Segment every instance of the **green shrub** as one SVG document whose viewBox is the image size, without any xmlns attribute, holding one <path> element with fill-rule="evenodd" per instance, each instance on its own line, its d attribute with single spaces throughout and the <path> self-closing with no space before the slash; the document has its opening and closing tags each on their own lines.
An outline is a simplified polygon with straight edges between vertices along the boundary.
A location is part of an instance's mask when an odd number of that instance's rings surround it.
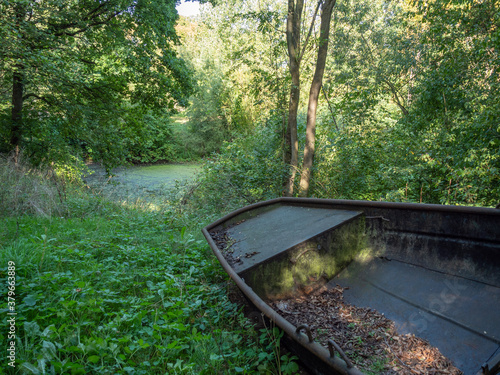
<svg viewBox="0 0 500 375">
<path fill-rule="evenodd" d="M 221 152 L 206 160 L 196 180 L 184 188 L 184 198 L 178 202 L 188 205 L 187 209 L 191 210 L 196 207 L 203 212 L 222 214 L 240 207 L 260 201 L 275 198 L 282 195 L 284 177 L 287 170 L 282 160 L 279 134 L 269 127 L 264 127 L 255 131 L 250 137 L 240 137 L 230 142 L 225 142 Z"/>
</svg>

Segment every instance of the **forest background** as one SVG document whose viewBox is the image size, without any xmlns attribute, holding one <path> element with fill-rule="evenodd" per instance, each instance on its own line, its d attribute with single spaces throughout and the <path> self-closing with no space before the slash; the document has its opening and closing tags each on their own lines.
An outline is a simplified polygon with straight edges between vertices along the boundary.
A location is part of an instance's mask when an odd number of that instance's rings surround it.
<svg viewBox="0 0 500 375">
<path fill-rule="evenodd" d="M 318 4 L 306 2 L 301 20 L 300 83 L 291 83 L 286 34 L 288 4 L 254 1 L 205 4 L 199 17 L 178 19 L 169 2 L 152 6 L 139 3 L 134 12 L 119 12 L 126 2 L 112 1 L 88 14 L 84 5 L 54 12 L 50 4 L 34 10 L 39 19 L 29 19 L 26 1 L 3 6 L 2 39 L 2 75 L 0 147 L 4 153 L 20 146 L 33 163 L 80 164 L 88 158 L 102 163 L 108 168 L 128 162 L 180 161 L 196 158 L 214 158 L 221 184 L 234 185 L 253 201 L 283 194 L 282 183 L 290 175 L 288 114 L 290 89 L 298 86 L 300 93 L 296 126 L 300 153 L 292 171 L 300 171 L 305 143 L 307 96 L 314 71 L 319 40 Z M 499 204 L 499 152 L 498 1 L 485 1 L 383 2 L 345 1 L 335 4 L 331 23 L 328 52 L 317 112 L 316 147 L 309 196 L 492 206 Z M 177 133 L 171 116 L 180 112 L 190 121 Z M 84 19 L 78 22 L 61 22 L 62 18 Z"/>
<path fill-rule="evenodd" d="M 309 195 L 324 198 L 362 199 L 493 206 L 499 203 L 499 111 L 498 40 L 499 13 L 495 2 L 438 1 L 432 2 L 382 2 L 344 1 L 336 4 L 333 12 L 328 54 L 318 108 L 317 144 Z M 289 72 L 285 29 L 287 10 L 285 3 L 266 3 L 262 2 L 247 2 L 207 9 L 197 23 L 181 23 L 179 30 L 185 41 L 182 51 L 197 73 L 198 93 L 190 108 L 190 127 L 195 137 L 194 149 L 206 155 L 219 150 L 214 166 L 226 191 L 231 184 L 242 188 L 253 201 L 283 194 L 281 181 L 288 172 L 286 163 L 286 132 L 291 80 Z M 305 146 L 307 96 L 315 66 L 319 24 L 312 27 L 313 36 L 303 48 L 298 125 L 300 160 Z M 317 4 L 312 2 L 304 9 L 303 28 L 304 40 Z"/>
<path fill-rule="evenodd" d="M 315 197 L 489 206 L 500 204 L 500 78 L 499 74 L 500 10 L 498 0 L 369 0 L 346 0 L 318 2 L 250 0 L 205 3 L 195 18 L 178 18 L 174 1 L 40 1 L 18 0 L 0 2 L 0 90 L 1 213 L 3 222 L 0 257 L 0 278 L 7 280 L 10 261 L 16 265 L 17 367 L 5 370 L 20 373 L 256 373 L 293 373 L 297 368 L 293 357 L 280 353 L 279 332 L 271 328 L 251 333 L 249 324 L 228 299 L 228 283 L 199 233 L 199 229 L 223 214 L 247 204 L 284 195 L 304 194 L 300 186 L 306 141 L 308 96 L 317 65 L 317 55 L 326 38 L 320 36 L 320 20 L 324 4 L 333 4 L 324 71 L 320 86 L 310 182 L 306 194 Z M 108 196 L 99 188 L 90 188 L 81 180 L 89 161 L 100 162 L 112 176 L 113 167 L 126 164 L 198 161 L 203 165 L 196 179 L 153 197 Z M 292 83 L 287 18 L 302 5 L 299 33 L 300 80 Z M 291 158 L 290 97 L 298 92 L 296 163 Z M 12 306 L 6 297 L 0 308 L 6 313 Z M 1 296 L 8 296 L 7 282 L 2 282 Z M 7 325 L 2 325 L 0 334 L 6 343 Z"/>
</svg>

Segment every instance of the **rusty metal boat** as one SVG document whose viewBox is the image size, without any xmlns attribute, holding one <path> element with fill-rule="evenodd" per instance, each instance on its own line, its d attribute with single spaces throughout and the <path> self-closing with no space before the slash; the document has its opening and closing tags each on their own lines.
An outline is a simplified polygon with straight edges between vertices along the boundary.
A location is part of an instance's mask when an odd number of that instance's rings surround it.
<svg viewBox="0 0 500 375">
<path fill-rule="evenodd" d="M 317 343 L 306 325 L 295 326 L 281 316 L 272 306 L 272 301 L 306 295 L 319 288 L 345 287 L 344 298 L 348 303 L 376 310 L 392 320 L 399 331 L 416 335 L 435 347 L 465 374 L 500 374 L 500 209 L 419 204 L 291 198 L 278 198 L 239 209 L 204 228 L 203 233 L 222 266 L 252 304 L 284 331 L 284 342 L 314 374 L 362 374 L 333 339 L 324 345 Z M 223 245 L 216 239 L 225 238 Z"/>
</svg>

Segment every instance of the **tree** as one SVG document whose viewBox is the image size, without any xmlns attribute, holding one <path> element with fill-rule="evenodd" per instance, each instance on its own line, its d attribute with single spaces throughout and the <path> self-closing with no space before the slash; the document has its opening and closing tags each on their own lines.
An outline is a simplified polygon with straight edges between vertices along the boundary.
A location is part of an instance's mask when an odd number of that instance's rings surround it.
<svg viewBox="0 0 500 375">
<path fill-rule="evenodd" d="M 339 127 L 333 130 L 323 118 L 323 126 L 319 128 L 319 148 L 316 152 L 314 190 L 315 196 L 351 199 L 397 200 L 449 204 L 463 203 L 495 206 L 499 200 L 500 156 L 498 118 L 499 78 L 499 52 L 498 1 L 471 2 L 456 0 L 444 3 L 439 1 L 390 3 L 379 1 L 356 0 L 338 3 L 333 24 L 331 56 L 325 75 L 325 91 L 333 98 L 331 102 Z"/>
<path fill-rule="evenodd" d="M 302 14 L 304 6 L 304 0 L 288 0 L 288 8 L 287 27 L 286 32 L 289 57 L 289 68 L 292 80 L 291 84 L 287 132 L 285 147 L 286 151 L 285 163 L 289 163 L 291 168 L 289 178 L 284 193 L 289 196 L 293 195 L 295 176 L 298 166 L 297 112 L 299 107 L 300 91 L 300 65 L 306 51 L 314 26 L 316 16 L 320 7 L 322 8 L 318 53 L 315 71 L 311 86 L 307 114 L 306 137 L 306 144 L 304 156 L 304 163 L 302 169 L 300 195 L 307 195 L 308 191 L 314 152 L 316 113 L 318 98 L 322 83 L 328 48 L 330 22 L 335 1 L 327 0 L 319 0 L 313 14 L 310 27 L 304 44 L 301 49 L 301 34 Z"/>
<path fill-rule="evenodd" d="M 109 165 L 119 163 L 126 154 L 122 137 L 124 129 L 140 127 L 143 117 L 153 112 L 160 114 L 173 109 L 176 103 L 183 104 L 192 87 L 188 70 L 182 60 L 177 57 L 174 47 L 178 42 L 174 27 L 177 17 L 174 0 L 147 1 L 139 0 L 68 1 L 52 0 L 40 1 L 15 0 L 0 3 L 0 61 L 2 86 L 7 89 L 1 92 L 2 148 L 6 152 L 19 147 L 25 148 L 40 159 L 51 158 L 56 154 L 64 154 L 69 148 L 75 152 L 82 147 Z"/>
<path fill-rule="evenodd" d="M 306 40 L 301 51 L 301 32 L 302 16 L 304 5 L 304 0 L 288 0 L 288 14 L 287 18 L 286 31 L 289 60 L 289 68 L 291 79 L 289 106 L 288 114 L 287 129 L 285 139 L 285 164 L 289 164 L 291 168 L 290 173 L 285 189 L 285 193 L 288 197 L 293 195 L 295 177 L 298 166 L 298 147 L 297 124 L 297 116 L 300 100 L 300 66 L 310 37 L 312 32 L 316 16 L 322 0 L 319 0 L 314 13 Z"/>
<path fill-rule="evenodd" d="M 302 169 L 299 194 L 306 197 L 308 194 L 314 158 L 315 148 L 316 124 L 316 115 L 318 100 L 325 68 L 329 41 L 330 25 L 332 13 L 336 0 L 325 0 L 322 7 L 318 53 L 315 71 L 311 86 L 310 91 L 307 115 L 306 134 L 306 144 L 304 150 L 304 157 Z"/>
<path fill-rule="evenodd" d="M 286 30 L 289 59 L 289 67 L 291 78 L 290 94 L 288 116 L 287 128 L 285 140 L 285 163 L 291 165 L 291 170 L 286 189 L 286 194 L 291 197 L 293 192 L 295 176 L 298 165 L 298 151 L 297 128 L 297 114 L 299 105 L 300 93 L 300 46 L 301 24 L 303 5 L 303 0 L 288 0 L 288 13 Z"/>
<path fill-rule="evenodd" d="M 200 154 L 207 155 L 220 150 L 224 142 L 233 139 L 238 135 L 253 133 L 262 124 L 273 128 L 276 133 L 282 134 L 286 103 L 287 78 L 285 34 L 282 29 L 285 17 L 283 4 L 269 1 L 232 0 L 220 3 L 215 6 L 207 5 L 203 7 L 200 15 L 194 20 L 181 20 L 179 27 L 183 27 L 180 33 L 183 40 L 180 52 L 193 67 L 196 84 L 196 93 L 190 98 L 191 104 L 187 114 L 190 119 L 188 125 L 190 136 L 189 144 L 195 147 Z"/>
<path fill-rule="evenodd" d="M 407 17 L 409 25 L 418 36 L 423 47 L 421 59 L 422 69 L 416 80 L 409 116 L 400 125 L 419 135 L 419 141 L 412 164 L 417 176 L 413 188 L 424 201 L 447 203 L 453 201 L 461 201 L 468 204 L 480 202 L 485 205 L 497 205 L 500 194 L 500 130 L 498 123 L 500 112 L 500 73 L 498 69 L 500 62 L 500 36 L 498 0 L 471 2 L 463 0 L 452 0 L 443 7 L 440 1 L 433 0 L 427 3 L 416 2 L 409 8 Z"/>
</svg>

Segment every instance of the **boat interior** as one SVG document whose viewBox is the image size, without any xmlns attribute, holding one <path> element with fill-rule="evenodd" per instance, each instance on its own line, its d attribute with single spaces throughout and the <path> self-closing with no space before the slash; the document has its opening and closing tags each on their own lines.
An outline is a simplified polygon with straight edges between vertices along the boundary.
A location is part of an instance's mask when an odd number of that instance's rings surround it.
<svg viewBox="0 0 500 375">
<path fill-rule="evenodd" d="M 493 374 L 500 371 L 500 216 L 477 211 L 441 208 L 433 205 L 373 204 L 369 202 L 337 201 L 324 202 L 311 200 L 310 203 L 279 202 L 244 211 L 218 224 L 214 231 L 225 231 L 227 240 L 225 251 L 232 267 L 263 301 L 269 301 L 307 295 L 324 286 L 334 288 L 338 285 L 344 288 L 344 300 L 356 306 L 375 309 L 394 322 L 399 332 L 413 334 L 427 341 L 449 359 L 465 374 Z"/>
</svg>

